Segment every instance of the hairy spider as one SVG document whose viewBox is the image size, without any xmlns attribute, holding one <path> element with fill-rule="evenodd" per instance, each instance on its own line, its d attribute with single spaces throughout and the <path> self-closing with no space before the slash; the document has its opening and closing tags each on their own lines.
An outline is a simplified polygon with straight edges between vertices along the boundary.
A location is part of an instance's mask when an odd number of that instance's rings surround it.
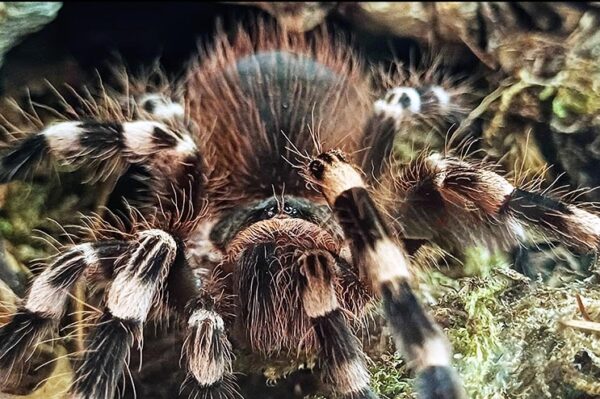
<svg viewBox="0 0 600 399">
<path fill-rule="evenodd" d="M 91 330 L 70 391 L 70 398 L 113 398 L 133 344 L 140 346 L 145 321 L 175 312 L 186 335 L 182 350 L 182 365 L 188 373 L 186 384 L 190 398 L 240 398 L 231 366 L 234 348 L 249 349 L 267 356 L 283 353 L 315 355 L 323 382 L 342 398 L 375 398 L 365 360 L 348 313 L 359 319 L 380 300 L 395 342 L 416 374 L 420 398 L 459 398 L 465 395 L 451 364 L 450 344 L 411 290 L 410 255 L 416 241 L 432 241 L 452 248 L 479 240 L 508 249 L 522 238 L 522 225 L 534 224 L 579 249 L 597 250 L 600 224 L 596 215 L 564 202 L 517 188 L 483 164 L 429 152 L 403 166 L 393 160 L 392 142 L 410 116 L 433 114 L 453 120 L 460 112 L 454 90 L 432 82 L 418 87 L 391 87 L 387 93 L 374 93 L 360 62 L 347 46 L 323 35 L 313 42 L 258 23 L 254 36 L 241 30 L 231 41 L 222 33 L 213 47 L 202 51 L 201 62 L 191 65 L 185 78 L 177 84 L 118 102 L 122 108 L 97 105 L 75 120 L 62 120 L 16 141 L 0 159 L 0 178 L 4 183 L 26 176 L 43 158 L 78 167 L 92 167 L 96 177 L 121 176 L 137 183 L 137 194 L 120 196 L 133 211 L 91 226 L 91 237 L 82 237 L 82 243 L 64 248 L 35 279 L 21 308 L 0 331 L 0 367 L 3 377 L 21 367 L 36 344 L 53 334 L 64 315 L 70 291 L 80 279 L 108 281 L 103 310 Z"/>
</svg>

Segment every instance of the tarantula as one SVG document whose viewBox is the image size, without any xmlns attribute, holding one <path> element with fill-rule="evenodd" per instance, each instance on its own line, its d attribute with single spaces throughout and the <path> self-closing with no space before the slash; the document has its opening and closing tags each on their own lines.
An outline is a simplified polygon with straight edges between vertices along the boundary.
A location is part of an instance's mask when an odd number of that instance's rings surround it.
<svg viewBox="0 0 600 399">
<path fill-rule="evenodd" d="M 453 117 L 457 100 L 452 89 L 432 83 L 418 87 L 389 87 L 387 93 L 374 93 L 361 62 L 348 46 L 323 34 L 313 41 L 259 23 L 253 35 L 242 30 L 232 39 L 221 33 L 212 48 L 202 50 L 201 62 L 192 63 L 183 81 L 159 92 L 143 94 L 121 102 L 130 112 L 95 112 L 95 119 L 62 120 L 16 141 L 0 159 L 0 177 L 3 183 L 26 176 L 41 160 L 49 158 L 74 167 L 91 167 L 98 178 L 126 175 L 144 195 L 123 194 L 118 199 L 131 209 L 92 225 L 91 235 L 62 250 L 36 278 L 21 308 L 0 331 L 0 369 L 5 376 L 23 366 L 35 345 L 55 332 L 64 315 L 70 291 L 79 280 L 109 282 L 102 311 L 91 330 L 70 391 L 70 398 L 113 398 L 133 344 L 140 346 L 145 321 L 175 313 L 186 335 L 181 355 L 190 397 L 239 398 L 232 367 L 233 348 L 244 348 L 266 355 L 301 352 L 317 356 L 319 374 L 334 394 L 347 398 L 373 398 L 366 361 L 347 314 L 359 318 L 381 300 L 394 340 L 417 375 L 420 398 L 459 398 L 465 395 L 451 364 L 451 346 L 411 289 L 410 255 L 418 242 L 431 241 L 455 248 L 478 240 L 507 249 L 519 243 L 524 224 L 534 224 L 579 249 L 597 250 L 600 224 L 596 215 L 564 202 L 517 188 L 486 165 L 436 153 L 425 154 L 404 166 L 393 160 L 393 140 L 410 116 L 432 113 L 442 117 Z"/>
</svg>

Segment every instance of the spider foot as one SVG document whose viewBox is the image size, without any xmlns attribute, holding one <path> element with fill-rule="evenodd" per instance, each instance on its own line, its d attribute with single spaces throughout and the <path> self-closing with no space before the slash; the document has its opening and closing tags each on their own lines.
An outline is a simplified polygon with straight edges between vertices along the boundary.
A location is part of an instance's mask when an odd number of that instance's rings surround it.
<svg viewBox="0 0 600 399">
<path fill-rule="evenodd" d="M 457 399 L 464 398 L 464 393 L 461 388 L 457 374 L 451 367 L 445 366 L 431 366 L 422 370 L 417 379 L 418 393 L 419 391 L 422 399 Z"/>
</svg>

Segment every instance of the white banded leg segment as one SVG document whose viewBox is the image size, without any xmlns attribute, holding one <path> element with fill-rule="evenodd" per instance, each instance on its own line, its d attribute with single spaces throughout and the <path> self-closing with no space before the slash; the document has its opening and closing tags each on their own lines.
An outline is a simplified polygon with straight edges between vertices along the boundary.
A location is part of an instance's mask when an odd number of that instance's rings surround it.
<svg viewBox="0 0 600 399">
<path fill-rule="evenodd" d="M 353 187 L 348 187 L 348 182 L 357 181 L 360 177 L 357 171 L 345 165 L 345 157 L 330 153 L 319 156 L 309 167 L 312 177 L 320 183 L 324 193 L 343 229 L 346 237 L 350 239 L 356 259 L 369 277 L 374 288 L 383 298 L 385 314 L 397 344 L 409 362 L 423 378 L 440 376 L 440 380 L 428 381 L 434 392 L 447 392 L 446 398 L 460 398 L 464 396 L 462 388 L 450 366 L 451 354 L 449 344 L 439 328 L 427 314 L 415 296 L 409 284 L 408 258 L 402 248 L 391 239 L 390 231 L 362 182 Z M 334 180 L 339 174 L 332 170 L 354 171 L 356 175 L 342 184 Z M 431 398 L 440 396 L 426 396 L 429 391 L 422 391 L 421 398 Z M 427 373 L 432 367 L 443 370 L 437 373 Z"/>
<path fill-rule="evenodd" d="M 429 90 L 425 92 L 424 97 L 432 97 L 432 102 L 438 105 L 441 109 L 445 109 L 449 107 L 451 102 L 451 95 L 444 87 L 434 85 L 434 86 L 429 87 Z"/>
<path fill-rule="evenodd" d="M 163 123 L 152 121 L 140 121 L 120 123 L 116 122 L 82 122 L 68 121 L 52 125 L 37 133 L 15 143 L 12 149 L 2 156 L 0 163 L 0 182 L 5 182 L 24 176 L 46 157 L 51 156 L 61 164 L 80 166 L 93 166 L 101 176 L 115 170 L 122 170 L 125 165 L 136 163 L 149 164 L 151 170 L 157 168 L 164 174 L 182 163 L 188 162 L 198 157 L 196 145 L 188 134 L 173 131 Z M 171 169 L 164 169 L 170 163 Z"/>
<path fill-rule="evenodd" d="M 156 118 L 163 121 L 176 120 L 180 120 L 184 118 L 185 112 L 182 105 L 163 95 L 155 93 L 149 93 L 142 96 L 137 100 L 143 110 L 149 113 Z"/>
<path fill-rule="evenodd" d="M 82 275 L 85 270 L 91 268 L 98 267 L 99 263 L 99 259 L 93 244 L 83 244 L 75 247 L 62 254 L 33 281 L 27 300 L 24 306 L 26 311 L 39 314 L 51 319 L 58 320 L 62 317 L 67 301 L 69 291 Z"/>
<path fill-rule="evenodd" d="M 300 266 L 300 270 L 306 281 L 302 296 L 304 309 L 307 315 L 311 318 L 323 316 L 339 308 L 339 304 L 333 286 L 333 269 L 335 261 L 330 253 L 323 251 L 316 251 L 303 255 L 299 260 Z"/>
<path fill-rule="evenodd" d="M 408 261 L 403 251 L 391 239 L 391 234 L 378 209 L 371 198 L 359 173 L 354 167 L 347 162 L 345 155 L 335 150 L 320 155 L 309 164 L 309 174 L 318 184 L 328 202 L 333 209 L 346 237 L 350 239 L 354 253 L 367 261 L 375 267 L 364 270 L 371 278 L 373 284 L 377 285 L 380 281 L 394 279 L 396 276 L 403 280 L 409 278 Z M 382 258 L 386 260 L 385 266 L 377 263 Z"/>
<path fill-rule="evenodd" d="M 195 144 L 189 135 L 173 131 L 165 125 L 159 122 L 149 121 L 138 121 L 123 123 L 124 141 L 125 151 L 129 158 L 135 160 L 139 158 L 148 157 L 155 155 L 162 150 L 169 150 L 171 156 L 179 156 L 179 158 L 184 158 L 195 153 L 197 149 Z"/>
<path fill-rule="evenodd" d="M 375 206 L 365 189 L 360 187 L 343 192 L 335 202 L 334 209 L 346 233 L 352 240 L 357 258 L 363 259 L 361 263 L 370 279 L 383 298 L 385 314 L 398 348 L 402 350 L 407 361 L 417 372 L 420 380 L 431 375 L 422 373 L 434 366 L 438 372 L 432 376 L 443 376 L 442 380 L 428 380 L 426 386 L 433 386 L 436 392 L 447 392 L 447 398 L 460 398 L 464 396 L 461 385 L 451 366 L 451 350 L 448 341 L 434 321 L 430 318 L 415 296 L 409 284 L 408 259 L 401 247 L 391 240 L 388 231 Z M 441 396 L 427 396 L 427 392 L 421 392 L 421 398 L 436 398 Z"/>
<path fill-rule="evenodd" d="M 225 372 L 231 372 L 231 359 L 230 346 L 225 335 L 223 319 L 215 312 L 203 309 L 197 309 L 190 317 L 188 321 L 188 327 L 189 333 L 184 345 L 188 368 L 189 371 L 200 385 L 209 386 L 214 384 L 222 379 Z"/>
<path fill-rule="evenodd" d="M 119 155 L 122 150 L 123 134 L 123 126 L 119 123 L 105 123 L 68 121 L 57 123 L 47 127 L 40 132 L 27 137 L 15 143 L 12 149 L 2 156 L 0 169 L 1 181 L 5 182 L 17 178 L 22 178 L 43 160 L 50 156 L 62 164 L 74 164 L 79 166 L 85 163 L 97 166 L 104 161 L 120 163 Z"/>
<path fill-rule="evenodd" d="M 535 193 L 529 192 L 515 188 L 507 198 L 501 212 L 509 213 L 525 223 L 535 224 L 564 242 L 567 246 L 574 247 L 582 251 L 590 251 L 595 252 L 600 249 L 600 218 L 594 214 L 570 204 Z"/>
<path fill-rule="evenodd" d="M 57 159 L 72 163 L 78 163 L 85 162 L 87 158 L 105 159 L 113 157 L 122 157 L 132 163 L 141 162 L 161 151 L 172 149 L 174 154 L 179 153 L 185 156 L 196 151 L 196 147 L 189 135 L 174 131 L 162 123 L 154 121 L 135 121 L 121 123 L 91 122 L 63 122 L 47 128 L 40 133 L 46 140 L 50 151 Z"/>
<path fill-rule="evenodd" d="M 414 114 L 422 112 L 422 106 L 421 95 L 417 89 L 410 87 L 396 87 L 389 90 L 386 94 L 383 99 L 377 100 L 374 104 L 374 110 L 376 114 L 398 120 L 407 115 L 412 113 Z"/>
<path fill-rule="evenodd" d="M 303 286 L 303 306 L 313 325 L 314 330 L 321 349 L 319 356 L 319 361 L 324 381 L 332 387 L 336 393 L 347 399 L 359 399 L 376 398 L 369 387 L 370 377 L 360 343 L 349 328 L 339 306 L 334 290 L 333 281 L 335 262 L 331 254 L 323 251 L 316 251 L 303 255 L 299 260 L 301 273 L 305 279 Z"/>
<path fill-rule="evenodd" d="M 471 203 L 490 215 L 497 215 L 507 199 L 516 188 L 501 176 L 489 170 L 474 167 L 466 162 L 451 158 L 445 158 L 436 153 L 426 159 L 427 166 L 432 169 L 433 181 L 443 198 L 451 202 L 467 205 Z"/>
<path fill-rule="evenodd" d="M 473 204 L 490 216 L 498 218 L 505 216 L 513 216 L 523 223 L 536 225 L 544 229 L 549 233 L 561 239 L 568 245 L 574 246 L 586 251 L 597 251 L 600 247 L 600 218 L 594 214 L 567 203 L 536 193 L 529 192 L 516 188 L 503 177 L 491 171 L 474 167 L 466 162 L 448 158 L 443 158 L 438 154 L 431 155 L 427 160 L 435 175 L 434 181 L 441 195 L 448 200 L 457 203 Z"/>
<path fill-rule="evenodd" d="M 130 348 L 135 341 L 141 345 L 141 336 L 143 323 L 147 318 L 152 305 L 157 302 L 163 290 L 164 284 L 177 253 L 177 245 L 175 239 L 162 230 L 148 230 L 138 233 L 135 243 L 130 243 L 129 252 L 123 256 L 123 266 L 119 269 L 108 291 L 106 309 L 97 326 L 90 334 L 89 341 L 82 363 L 76 371 L 76 380 L 71 392 L 73 396 L 98 399 L 108 399 L 113 398 L 117 383 L 121 377 Z"/>
<path fill-rule="evenodd" d="M 363 129 L 362 147 L 366 149 L 360 165 L 366 173 L 370 183 L 380 176 L 387 161 L 391 159 L 396 132 L 400 134 L 405 124 L 412 123 L 410 119 L 437 115 L 451 112 L 454 108 L 451 104 L 452 96 L 447 90 L 440 86 L 434 85 L 433 86 L 403 87 L 396 87 L 391 89 L 380 99 L 373 103 L 373 113 Z"/>
<path fill-rule="evenodd" d="M 161 291 L 170 267 L 173 262 L 177 252 L 177 244 L 173 237 L 161 230 L 147 230 L 138 234 L 139 243 L 132 247 L 132 254 L 127 256 L 125 266 L 117 274 L 108 293 L 107 307 L 111 314 L 117 318 L 144 323 L 157 294 Z"/>
<path fill-rule="evenodd" d="M 346 155 L 340 151 L 336 150 L 332 150 L 319 155 L 308 164 L 308 177 L 312 183 L 317 185 L 331 206 L 339 194 L 349 189 L 356 187 L 365 187 L 365 184 L 360 174 L 353 165 L 347 162 Z"/>
<path fill-rule="evenodd" d="M 39 275 L 34 280 L 24 305 L 10 322 L 0 328 L 0 370 L 8 370 L 23 360 L 28 354 L 32 353 L 37 343 L 46 336 L 53 333 L 63 315 L 68 304 L 69 292 L 88 269 L 110 269 L 113 260 L 126 251 L 127 243 L 119 241 L 105 241 L 100 242 L 77 245 L 57 256 L 51 264 Z"/>
<path fill-rule="evenodd" d="M 441 86 L 435 85 L 430 86 L 411 87 L 405 86 L 396 87 L 389 90 L 382 99 L 377 100 L 374 104 L 374 113 L 384 117 L 394 119 L 400 122 L 403 117 L 412 114 L 426 114 L 440 110 L 447 110 L 451 105 L 452 97 L 451 93 Z"/>
<path fill-rule="evenodd" d="M 231 344 L 226 334 L 224 322 L 221 316 L 213 310 L 211 305 L 208 309 L 201 306 L 205 301 L 199 301 L 189 317 L 187 325 L 187 333 L 182 350 L 182 356 L 185 360 L 188 376 L 187 383 L 191 388 L 190 397 L 220 398 L 225 399 L 241 398 L 233 377 L 232 368 L 233 353 Z"/>
<path fill-rule="evenodd" d="M 459 378 L 451 365 L 451 349 L 446 337 L 442 333 L 440 329 L 424 311 L 407 282 L 403 282 L 399 284 L 384 283 L 381 288 L 385 314 L 392 331 L 397 347 L 402 349 L 408 364 L 416 370 L 418 390 L 421 398 L 434 399 L 440 398 L 457 399 L 466 397 Z"/>
<path fill-rule="evenodd" d="M 336 200 L 333 207 L 347 236 L 351 238 L 355 252 L 375 288 L 383 297 L 384 303 L 391 303 L 397 305 L 407 302 L 403 308 L 405 312 L 391 314 L 392 308 L 386 307 L 386 315 L 398 342 L 398 346 L 403 349 L 408 359 L 413 362 L 419 372 L 422 365 L 450 365 L 450 351 L 445 338 L 417 300 L 409 285 L 410 275 L 408 268 L 408 259 L 401 247 L 391 240 L 388 230 L 375 205 L 364 188 L 360 187 L 342 192 Z M 444 342 L 447 348 L 445 351 L 435 351 L 440 358 L 435 360 L 427 349 L 432 342 Z M 445 346 L 435 344 L 434 347 L 439 349 Z M 402 315 L 397 324 L 393 320 Z M 406 331 L 411 331 L 410 335 L 402 335 Z M 421 336 L 416 332 L 422 332 Z"/>
</svg>

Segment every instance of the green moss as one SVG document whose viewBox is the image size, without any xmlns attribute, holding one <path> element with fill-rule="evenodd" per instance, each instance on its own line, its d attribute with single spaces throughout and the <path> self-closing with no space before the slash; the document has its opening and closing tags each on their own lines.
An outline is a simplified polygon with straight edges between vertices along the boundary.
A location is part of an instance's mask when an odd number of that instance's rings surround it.
<svg viewBox="0 0 600 399">
<path fill-rule="evenodd" d="M 402 399 L 409 399 L 414 398 L 413 386 L 414 380 L 410 375 L 405 363 L 400 354 L 396 353 L 389 353 L 376 360 L 370 368 L 372 377 L 371 381 L 371 385 L 374 391 L 385 398 Z"/>
<path fill-rule="evenodd" d="M 486 277 L 471 277 L 461 280 L 461 288 L 458 292 L 446 294 L 440 306 L 464 312 L 463 317 L 454 317 L 452 326 L 446 330 L 455 352 L 455 363 L 470 398 L 501 398 L 586 397 L 578 395 L 598 393 L 598 382 L 592 383 L 593 377 L 577 370 L 575 362 L 577 351 L 582 351 L 593 359 L 600 355 L 600 345 L 590 333 L 563 330 L 558 322 L 565 318 L 580 318 L 574 299 L 576 293 L 584 292 L 591 303 L 600 304 L 600 293 L 589 289 L 583 282 L 560 288 L 549 288 L 523 277 L 509 269 L 500 267 L 494 270 Z"/>
<path fill-rule="evenodd" d="M 14 229 L 12 224 L 9 220 L 0 218 L 0 234 L 4 237 L 9 237 L 13 236 L 14 232 Z"/>
<path fill-rule="evenodd" d="M 591 281 L 575 281 L 558 288 L 552 288 L 527 278 L 512 270 L 505 256 L 492 254 L 483 249 L 467 249 L 463 267 L 468 277 L 453 279 L 436 270 L 419 272 L 419 295 L 423 301 L 429 304 L 431 312 L 443 328 L 453 347 L 454 354 L 453 363 L 462 379 L 469 398 L 480 399 L 523 398 L 590 398 L 600 394 L 600 340 L 591 333 L 561 327 L 560 319 L 582 319 L 574 298 L 577 293 L 585 298 L 587 309 L 595 320 L 600 320 L 600 293 Z M 371 368 L 373 388 L 384 397 L 396 399 L 414 398 L 413 379 L 400 355 L 387 354 L 376 360 Z"/>
<path fill-rule="evenodd" d="M 12 183 L 6 187 L 5 201 L 0 210 L 0 235 L 6 239 L 12 246 L 11 250 L 18 260 L 26 264 L 36 259 L 43 258 L 54 250 L 41 238 L 43 232 L 62 242 L 66 241 L 61 226 L 80 223 L 78 211 L 83 211 L 90 208 L 94 201 L 93 187 L 88 186 L 81 190 L 82 186 L 68 183 L 72 179 L 77 179 L 76 175 L 54 179 L 44 183 L 16 182 Z"/>
<path fill-rule="evenodd" d="M 592 115 L 597 114 L 600 110 L 600 97 L 598 94 L 580 91 L 576 89 L 567 87 L 561 87 L 557 92 L 557 94 L 552 103 L 552 109 L 554 114 L 561 119 L 568 117 L 570 115 Z"/>
</svg>

